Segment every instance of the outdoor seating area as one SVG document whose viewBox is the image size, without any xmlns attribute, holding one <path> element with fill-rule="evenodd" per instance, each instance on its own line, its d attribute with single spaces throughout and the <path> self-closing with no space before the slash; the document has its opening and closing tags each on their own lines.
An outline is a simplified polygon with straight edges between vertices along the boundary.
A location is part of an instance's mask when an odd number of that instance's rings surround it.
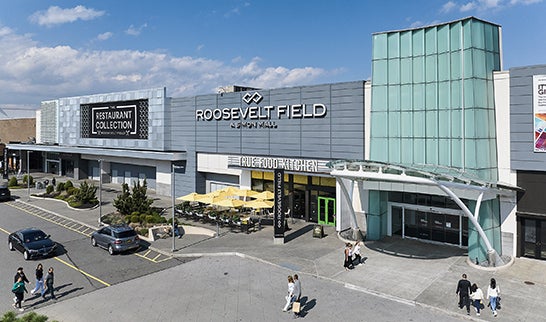
<svg viewBox="0 0 546 322">
<path fill-rule="evenodd" d="M 240 189 L 236 187 L 228 187 L 206 194 L 191 193 L 176 199 L 183 202 L 175 206 L 176 213 L 182 218 L 196 222 L 207 223 L 224 227 L 228 227 L 234 230 L 249 233 L 253 231 L 261 229 L 262 223 L 262 219 L 267 219 L 270 213 L 266 210 L 273 208 L 273 193 L 268 191 L 260 192 L 247 189 Z"/>
</svg>

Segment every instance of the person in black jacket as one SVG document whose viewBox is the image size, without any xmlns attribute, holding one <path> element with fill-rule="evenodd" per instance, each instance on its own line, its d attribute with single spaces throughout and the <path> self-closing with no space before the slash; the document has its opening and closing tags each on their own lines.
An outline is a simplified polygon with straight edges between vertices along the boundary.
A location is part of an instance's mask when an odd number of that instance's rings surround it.
<svg viewBox="0 0 546 322">
<path fill-rule="evenodd" d="M 46 277 L 45 283 L 47 287 L 47 289 L 43 295 L 42 296 L 45 300 L 45 294 L 50 293 L 51 295 L 51 299 L 56 299 L 55 295 L 54 294 L 54 285 L 53 287 L 54 281 L 54 270 L 51 266 L 48 270 L 48 273 Z"/>
<path fill-rule="evenodd" d="M 19 267 L 17 270 L 17 272 L 14 277 L 14 283 L 16 283 L 21 276 L 23 282 L 28 283 L 30 283 L 25 274 L 23 270 L 23 267 Z"/>
<path fill-rule="evenodd" d="M 459 296 L 459 301 L 458 305 L 461 310 L 466 305 L 467 315 L 470 315 L 470 300 L 469 295 L 471 287 L 471 283 L 467 280 L 467 276 L 466 274 L 462 274 L 462 278 L 458 283 L 456 292 Z"/>
</svg>

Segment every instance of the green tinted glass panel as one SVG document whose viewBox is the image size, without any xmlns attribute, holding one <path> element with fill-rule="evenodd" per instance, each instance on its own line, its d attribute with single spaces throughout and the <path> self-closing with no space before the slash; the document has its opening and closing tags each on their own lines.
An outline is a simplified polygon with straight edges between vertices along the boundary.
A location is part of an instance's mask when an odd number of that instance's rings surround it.
<svg viewBox="0 0 546 322">
<path fill-rule="evenodd" d="M 482 94 L 484 93 L 477 93 L 474 91 L 475 81 L 477 79 L 466 79 L 463 81 L 464 91 L 464 107 L 468 109 L 469 108 L 471 108 L 476 107 L 474 99 L 475 95 Z M 485 91 L 485 87 L 483 90 Z"/>
<path fill-rule="evenodd" d="M 451 111 L 449 110 L 440 110 L 438 113 L 438 121 L 439 125 L 438 132 L 438 136 L 441 138 L 447 138 L 451 136 L 451 117 L 450 119 Z"/>
<path fill-rule="evenodd" d="M 455 108 L 460 108 L 461 106 L 460 102 L 461 98 L 460 80 L 459 82 L 455 80 L 451 82 L 451 103 L 450 105 L 452 109 Z"/>
<path fill-rule="evenodd" d="M 475 49 L 476 48 L 484 49 L 486 45 L 485 42 L 485 34 L 484 25 L 481 21 L 473 20 L 471 25 L 472 27 L 472 45 Z"/>
<path fill-rule="evenodd" d="M 401 128 L 400 119 L 400 113 L 398 112 L 394 112 L 390 111 L 388 115 L 389 116 L 388 121 L 388 131 L 389 129 L 388 136 L 391 137 L 399 137 L 401 133 L 400 132 L 400 126 Z"/>
<path fill-rule="evenodd" d="M 403 138 L 401 141 L 401 163 L 409 164 L 413 164 L 413 154 L 414 150 L 413 145 L 413 139 L 409 138 Z"/>
<path fill-rule="evenodd" d="M 370 146 L 370 158 L 373 160 L 384 161 L 388 161 L 387 157 L 387 153 L 388 139 L 384 138 L 374 138 Z"/>
<path fill-rule="evenodd" d="M 390 59 L 388 62 L 388 80 L 389 84 L 396 84 L 400 83 L 400 61 L 397 59 Z"/>
<path fill-rule="evenodd" d="M 458 51 L 450 53 L 451 58 L 450 60 L 451 70 L 451 79 L 459 79 L 461 76 L 461 53 Z"/>
<path fill-rule="evenodd" d="M 475 121 L 474 117 L 476 109 L 467 108 L 464 110 L 465 122 L 465 138 L 475 138 L 475 129 L 477 125 Z M 481 124 L 482 127 L 485 124 Z"/>
<path fill-rule="evenodd" d="M 452 159 L 451 160 L 451 166 L 454 167 L 461 168 L 463 160 L 462 159 L 462 144 L 461 139 L 452 139 L 451 142 L 451 150 L 452 148 L 451 155 Z"/>
<path fill-rule="evenodd" d="M 476 160 L 478 156 L 476 154 L 476 140 L 472 140 L 468 139 L 470 140 L 465 140 L 465 167 L 474 169 L 477 168 L 476 162 L 478 162 Z"/>
<path fill-rule="evenodd" d="M 476 49 L 472 49 L 472 60 L 473 76 L 484 79 L 491 73 L 491 69 L 490 68 L 488 73 L 486 70 L 487 66 L 486 58 L 487 56 L 485 51 Z"/>
<path fill-rule="evenodd" d="M 428 164 L 438 164 L 438 139 L 434 138 L 427 138 L 426 141 L 426 146 L 425 157 L 426 155 L 425 163 Z"/>
<path fill-rule="evenodd" d="M 374 85 L 372 89 L 372 110 L 375 111 L 386 111 L 387 109 L 387 86 L 376 86 Z"/>
<path fill-rule="evenodd" d="M 400 104 L 401 110 L 412 110 L 412 85 L 402 85 L 400 88 Z"/>
<path fill-rule="evenodd" d="M 414 148 L 413 163 L 418 164 L 424 164 L 425 162 L 425 140 L 421 138 L 415 138 L 414 141 Z"/>
<path fill-rule="evenodd" d="M 383 59 L 387 58 L 387 34 L 383 33 L 384 34 L 379 34 L 373 35 L 373 58 L 371 59 Z M 375 74 L 374 77 L 375 79 Z"/>
<path fill-rule="evenodd" d="M 389 58 L 395 58 L 399 57 L 399 33 L 389 33 L 387 37 L 388 45 L 388 53 L 387 53 Z"/>
<path fill-rule="evenodd" d="M 466 49 L 471 48 L 472 46 L 472 21 L 468 20 L 462 23 L 463 25 L 463 48 Z"/>
<path fill-rule="evenodd" d="M 412 52 L 412 46 L 411 42 L 412 38 L 412 32 L 410 31 L 405 31 L 407 32 L 402 32 L 400 36 L 400 49 L 401 57 L 407 57 L 411 56 Z"/>
<path fill-rule="evenodd" d="M 413 56 L 419 56 L 424 54 L 424 33 L 423 29 L 418 29 L 420 30 L 414 30 L 413 33 L 412 40 Z"/>
<path fill-rule="evenodd" d="M 439 164 L 447 166 L 451 165 L 451 140 L 449 139 L 439 139 L 438 146 L 438 156 Z"/>
<path fill-rule="evenodd" d="M 401 133 L 402 137 L 408 138 L 412 138 L 413 136 L 413 112 L 402 112 L 401 115 L 401 123 L 400 121 L 401 127 Z"/>
<path fill-rule="evenodd" d="M 490 133 L 489 128 L 491 127 L 491 123 L 489 119 L 490 111 L 487 109 L 483 109 L 479 108 L 481 109 L 474 109 L 474 115 L 475 127 L 474 136 L 472 137 L 479 138 L 488 138 L 490 137 Z"/>
<path fill-rule="evenodd" d="M 462 64 L 463 68 L 464 78 L 468 78 L 476 76 L 474 74 L 473 64 L 472 59 L 473 61 L 472 51 L 471 49 L 467 49 L 463 51 L 464 62 L 463 60 Z M 482 63 L 484 63 L 483 60 Z"/>
<path fill-rule="evenodd" d="M 427 111 L 425 112 L 426 116 L 426 137 L 437 137 L 438 135 L 438 112 L 436 111 Z"/>
<path fill-rule="evenodd" d="M 450 51 L 456 51 L 461 49 L 461 24 L 462 23 L 459 22 L 452 24 L 450 26 Z"/>
<path fill-rule="evenodd" d="M 423 55 L 418 57 L 414 57 L 413 60 L 413 82 L 415 83 L 419 83 L 424 82 L 424 59 Z"/>
<path fill-rule="evenodd" d="M 372 62 L 373 74 L 373 84 L 376 85 L 383 85 L 387 84 L 387 61 L 385 60 L 377 60 Z"/>
<path fill-rule="evenodd" d="M 457 110 L 452 110 L 451 113 L 451 137 L 454 138 L 461 138 L 462 128 L 463 122 L 462 124 L 461 114 L 461 110 L 459 109 Z"/>
<path fill-rule="evenodd" d="M 441 81 L 445 81 L 450 79 L 450 55 L 447 53 L 443 53 L 438 55 L 438 80 Z"/>
<path fill-rule="evenodd" d="M 416 110 L 421 110 L 425 109 L 425 100 L 424 102 L 425 96 L 425 85 L 423 84 L 415 84 L 413 87 L 413 109 Z"/>
<path fill-rule="evenodd" d="M 426 103 L 426 109 L 429 110 L 436 110 L 437 108 L 437 93 L 438 95 L 437 83 L 428 83 L 425 85 L 426 93 L 425 101 Z"/>
<path fill-rule="evenodd" d="M 387 118 L 387 112 L 372 112 L 371 115 L 371 133 L 373 137 L 387 137 L 387 131 L 388 127 Z"/>
<path fill-rule="evenodd" d="M 438 34 L 437 38 L 438 46 L 438 52 L 443 53 L 449 51 L 449 25 L 443 25 L 438 27 Z"/>
<path fill-rule="evenodd" d="M 425 51 L 426 55 L 435 54 L 437 53 L 437 41 L 436 39 L 437 35 L 437 31 L 436 27 L 432 27 L 425 30 Z"/>
<path fill-rule="evenodd" d="M 413 79 L 412 74 L 412 59 L 410 58 L 402 58 L 400 61 L 400 68 L 401 78 L 400 80 L 402 84 L 407 84 L 412 83 Z"/>
<path fill-rule="evenodd" d="M 389 111 L 399 111 L 400 109 L 400 86 L 398 85 L 392 85 L 388 87 L 388 101 Z"/>
<path fill-rule="evenodd" d="M 413 121 L 414 135 L 415 137 L 424 138 L 425 136 L 425 121 L 426 115 L 424 111 L 416 111 L 414 112 Z"/>
<path fill-rule="evenodd" d="M 391 137 L 389 140 L 388 151 L 389 149 L 389 162 L 401 163 L 400 162 L 400 139 Z"/>
<path fill-rule="evenodd" d="M 433 82 L 437 81 L 437 70 L 438 64 L 437 59 L 437 55 L 427 55 L 425 59 L 426 64 L 425 66 L 426 82 Z"/>
<path fill-rule="evenodd" d="M 438 107 L 441 109 L 448 109 L 450 106 L 450 94 L 451 96 L 450 89 L 450 82 L 445 81 L 447 82 L 442 82 L 438 83 Z"/>
<path fill-rule="evenodd" d="M 468 105 L 471 106 L 485 108 L 488 106 L 488 102 L 487 93 L 488 95 L 487 81 L 484 79 L 474 79 L 470 82 L 472 89 L 472 93 L 474 93 L 473 98 L 474 96 L 474 105 Z"/>
</svg>

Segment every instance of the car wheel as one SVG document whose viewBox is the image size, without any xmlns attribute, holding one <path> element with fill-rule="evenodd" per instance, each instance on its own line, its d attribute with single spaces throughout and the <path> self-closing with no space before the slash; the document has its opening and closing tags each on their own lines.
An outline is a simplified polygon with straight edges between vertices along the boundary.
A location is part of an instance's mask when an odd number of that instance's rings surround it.
<svg viewBox="0 0 546 322">
<path fill-rule="evenodd" d="M 114 255 L 115 253 L 114 249 L 110 244 L 108 247 L 108 251 L 110 255 Z"/>
<path fill-rule="evenodd" d="M 97 243 L 95 239 L 96 238 L 91 238 L 91 243 L 93 247 L 97 247 Z"/>
<path fill-rule="evenodd" d="M 8 245 L 10 251 L 14 251 L 14 248 L 12 242 L 10 241 Z"/>
<path fill-rule="evenodd" d="M 29 260 L 30 259 L 30 255 L 28 251 L 24 251 L 23 255 L 25 260 Z"/>
</svg>

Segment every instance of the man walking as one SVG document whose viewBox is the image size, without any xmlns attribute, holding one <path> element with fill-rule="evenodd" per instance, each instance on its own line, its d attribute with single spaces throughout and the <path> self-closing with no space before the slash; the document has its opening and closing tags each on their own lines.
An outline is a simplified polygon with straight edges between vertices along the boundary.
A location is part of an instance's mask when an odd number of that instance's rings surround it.
<svg viewBox="0 0 546 322">
<path fill-rule="evenodd" d="M 48 272 L 45 283 L 46 283 L 47 288 L 45 292 L 42 296 L 45 300 L 45 294 L 50 293 L 51 295 L 51 299 L 56 299 L 55 295 L 54 294 L 54 285 L 53 287 L 54 281 L 54 270 L 51 266 L 48 270 Z"/>
<path fill-rule="evenodd" d="M 17 271 L 14 277 L 14 284 L 18 282 L 19 279 L 21 279 L 23 283 L 29 283 L 30 285 L 30 281 L 27 278 L 24 272 L 23 267 L 18 267 Z M 12 301 L 17 302 L 17 297 L 14 297 Z M 24 302 L 24 300 L 21 301 Z"/>
<path fill-rule="evenodd" d="M 467 276 L 466 274 L 462 274 L 462 279 L 460 279 L 458 283 L 456 292 L 459 296 L 459 301 L 458 305 L 461 310 L 466 305 L 467 315 L 470 315 L 470 300 L 469 296 L 471 285 L 470 281 L 467 280 Z"/>
</svg>

